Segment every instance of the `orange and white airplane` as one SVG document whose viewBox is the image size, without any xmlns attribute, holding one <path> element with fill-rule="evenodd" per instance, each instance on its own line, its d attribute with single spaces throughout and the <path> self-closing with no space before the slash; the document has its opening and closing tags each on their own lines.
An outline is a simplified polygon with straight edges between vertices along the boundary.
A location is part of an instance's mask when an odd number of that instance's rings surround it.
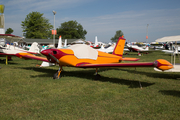
<svg viewBox="0 0 180 120">
<path fill-rule="evenodd" d="M 79 44 L 73 45 L 65 49 L 47 49 L 40 52 L 47 57 L 47 58 L 35 56 L 35 55 L 24 53 L 18 53 L 15 55 L 21 58 L 27 58 L 39 60 L 48 62 L 55 63 L 59 64 L 59 69 L 57 73 L 55 73 L 53 78 L 55 79 L 59 79 L 62 69 L 63 66 L 71 66 L 81 68 L 96 68 L 96 75 L 98 79 L 100 76 L 98 73 L 98 68 L 105 67 L 155 67 L 161 70 L 167 70 L 173 68 L 173 65 L 167 61 L 162 59 L 159 59 L 153 62 L 144 62 L 124 63 L 119 63 L 122 61 L 136 61 L 140 59 L 134 58 L 125 58 L 122 56 L 126 39 L 120 37 L 112 54 L 105 53 L 92 48 L 90 46 L 83 44 Z"/>
</svg>

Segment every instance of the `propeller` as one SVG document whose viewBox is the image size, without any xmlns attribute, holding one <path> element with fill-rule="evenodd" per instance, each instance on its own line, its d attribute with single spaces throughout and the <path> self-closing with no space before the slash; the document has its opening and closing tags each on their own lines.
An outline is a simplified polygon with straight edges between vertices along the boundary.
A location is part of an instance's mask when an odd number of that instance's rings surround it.
<svg viewBox="0 0 180 120">
<path fill-rule="evenodd" d="M 49 53 L 48 52 L 49 56 L 51 56 L 58 64 L 59 62 L 59 60 L 51 54 Z"/>
</svg>

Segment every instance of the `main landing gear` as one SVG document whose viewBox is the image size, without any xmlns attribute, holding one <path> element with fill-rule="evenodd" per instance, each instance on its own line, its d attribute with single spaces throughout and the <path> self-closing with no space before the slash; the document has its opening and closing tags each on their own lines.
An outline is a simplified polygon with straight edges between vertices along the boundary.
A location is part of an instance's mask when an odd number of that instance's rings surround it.
<svg viewBox="0 0 180 120">
<path fill-rule="evenodd" d="M 96 68 L 95 79 L 96 80 L 100 80 L 101 77 L 98 73 L 98 68 Z"/>
<path fill-rule="evenodd" d="M 54 74 L 53 79 L 60 79 L 61 78 L 62 66 L 60 66 L 60 67 L 56 73 Z M 95 78 L 93 79 L 98 80 L 100 80 L 101 77 L 98 73 L 98 68 L 96 68 Z"/>
</svg>

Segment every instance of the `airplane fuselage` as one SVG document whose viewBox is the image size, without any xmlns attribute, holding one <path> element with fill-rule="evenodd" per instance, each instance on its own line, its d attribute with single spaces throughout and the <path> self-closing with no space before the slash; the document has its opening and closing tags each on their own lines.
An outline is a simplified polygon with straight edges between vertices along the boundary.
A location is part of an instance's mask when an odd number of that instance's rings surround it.
<svg viewBox="0 0 180 120">
<path fill-rule="evenodd" d="M 150 49 L 148 47 L 144 48 L 143 47 L 139 47 L 136 45 L 127 45 L 129 50 L 134 52 L 143 51 L 148 51 Z"/>
<path fill-rule="evenodd" d="M 82 65 L 82 63 L 95 64 L 113 63 L 118 63 L 121 57 L 119 56 L 118 56 L 111 54 L 106 53 L 99 51 L 98 50 L 98 54 L 97 59 L 94 60 L 94 59 L 85 58 L 81 59 L 76 57 L 74 54 L 73 50 L 69 49 L 48 49 L 41 52 L 41 53 L 46 56 L 49 61 L 51 62 L 55 62 L 55 61 L 50 55 L 49 57 L 49 53 L 55 57 L 60 61 L 60 66 L 67 66 L 65 65 L 71 66 L 75 66 L 81 63 Z"/>
</svg>

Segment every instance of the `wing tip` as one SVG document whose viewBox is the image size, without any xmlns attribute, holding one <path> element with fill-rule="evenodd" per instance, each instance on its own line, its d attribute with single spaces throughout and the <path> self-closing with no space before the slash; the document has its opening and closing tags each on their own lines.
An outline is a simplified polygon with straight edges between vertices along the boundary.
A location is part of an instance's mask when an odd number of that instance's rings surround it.
<svg viewBox="0 0 180 120">
<path fill-rule="evenodd" d="M 166 60 L 162 59 L 159 59 L 154 62 L 155 67 L 163 71 L 166 70 L 172 69 L 174 66 Z"/>
</svg>

